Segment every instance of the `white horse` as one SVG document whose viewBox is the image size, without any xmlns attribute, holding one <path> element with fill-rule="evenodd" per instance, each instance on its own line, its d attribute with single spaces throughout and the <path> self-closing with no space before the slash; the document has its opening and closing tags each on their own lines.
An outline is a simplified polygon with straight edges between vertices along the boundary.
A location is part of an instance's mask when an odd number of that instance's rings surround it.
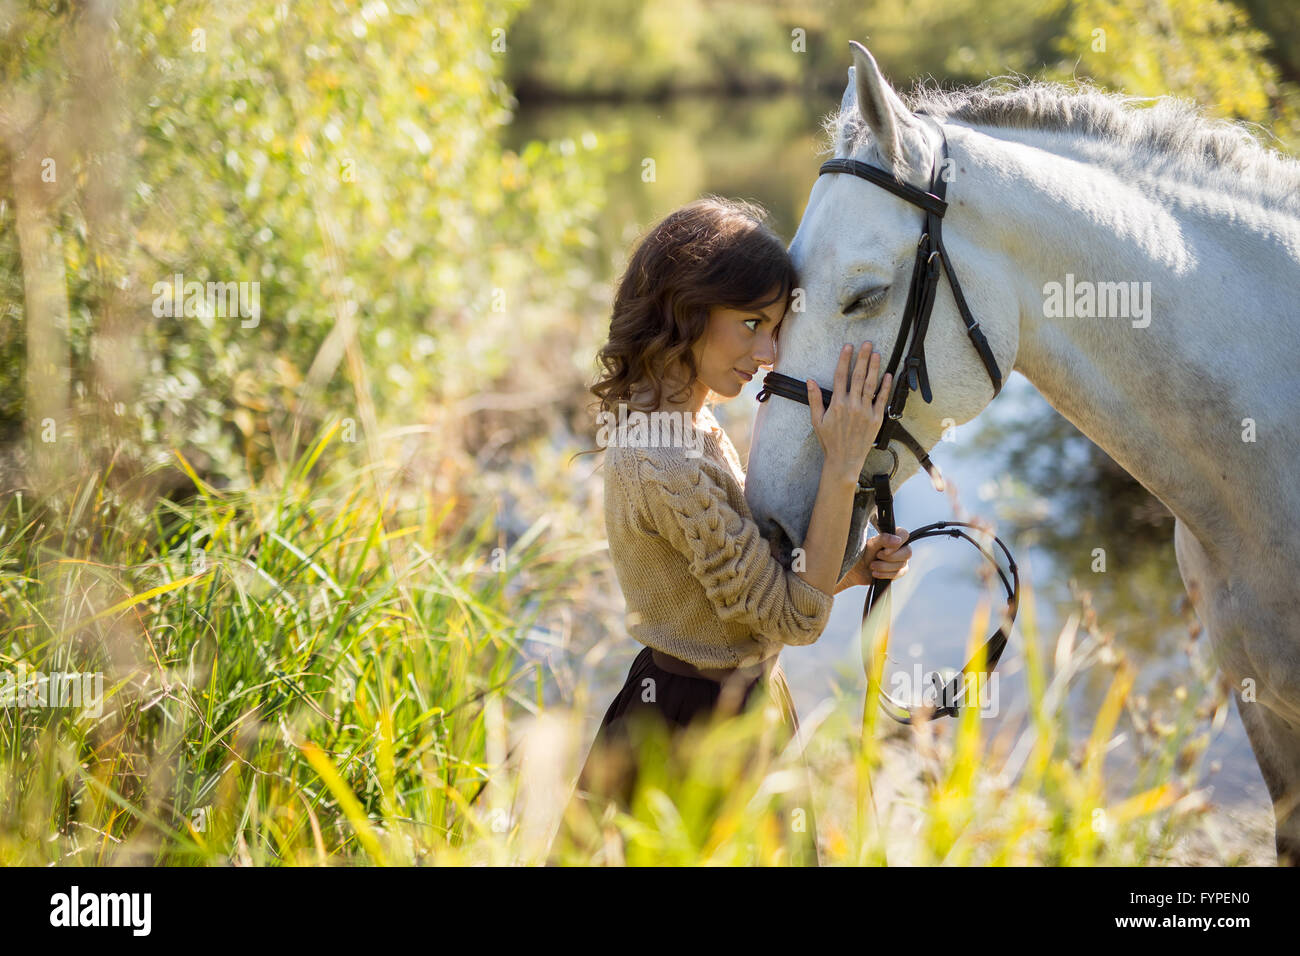
<svg viewBox="0 0 1300 956">
<path fill-rule="evenodd" d="M 1145 110 L 1116 95 L 1027 82 L 1009 89 L 917 90 L 903 103 L 865 48 L 854 43 L 854 64 L 838 115 L 828 122 L 837 157 L 851 157 L 889 170 L 900 180 L 926 189 L 933 156 L 913 109 L 942 122 L 950 151 L 944 236 L 948 257 L 1005 375 L 1017 368 L 1053 406 L 1164 503 L 1177 518 L 1174 543 L 1183 581 L 1228 680 L 1274 805 L 1278 862 L 1300 862 L 1300 496 L 1295 486 L 1300 408 L 1300 164 L 1262 147 L 1238 126 L 1205 119 L 1188 103 L 1163 98 Z M 840 346 L 869 340 L 887 357 L 898 333 L 924 213 L 906 201 L 853 175 L 819 176 L 790 249 L 800 275 L 804 307 L 785 316 L 776 371 L 830 387 Z M 748 499 L 766 534 L 799 543 L 807 530 L 822 456 L 804 405 L 775 397 L 759 408 L 746 481 Z M 913 394 L 900 423 L 929 450 L 948 424 L 968 422 L 990 402 L 994 391 L 960 320 L 947 281 L 941 278 L 926 347 L 934 402 Z M 855 515 L 844 567 L 856 561 L 865 539 L 870 502 Z M 894 487 L 919 469 L 909 450 L 894 442 L 899 461 Z M 889 454 L 872 449 L 868 473 L 890 469 Z"/>
</svg>

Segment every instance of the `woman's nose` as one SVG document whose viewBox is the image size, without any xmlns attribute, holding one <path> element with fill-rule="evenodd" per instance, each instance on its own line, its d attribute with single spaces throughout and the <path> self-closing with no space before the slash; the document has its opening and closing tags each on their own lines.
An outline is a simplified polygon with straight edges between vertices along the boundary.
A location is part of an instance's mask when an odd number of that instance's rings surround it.
<svg viewBox="0 0 1300 956">
<path fill-rule="evenodd" d="M 770 334 L 763 337 L 758 347 L 754 350 L 753 357 L 757 365 L 762 366 L 772 365 L 776 358 L 774 342 Z"/>
</svg>

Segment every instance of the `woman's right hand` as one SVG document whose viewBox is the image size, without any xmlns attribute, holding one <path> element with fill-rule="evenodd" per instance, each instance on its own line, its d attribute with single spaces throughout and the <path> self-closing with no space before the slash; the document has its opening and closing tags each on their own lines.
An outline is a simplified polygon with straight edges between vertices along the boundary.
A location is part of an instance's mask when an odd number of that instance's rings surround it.
<svg viewBox="0 0 1300 956">
<path fill-rule="evenodd" d="M 886 374 L 874 403 L 872 397 L 879 376 L 880 354 L 872 351 L 870 342 L 864 342 L 860 349 L 850 377 L 848 370 L 853 348 L 846 344 L 841 351 L 835 374 L 832 401 L 829 409 L 824 409 L 820 387 L 813 379 L 806 380 L 812 426 L 823 448 L 825 458 L 822 471 L 832 470 L 847 480 L 857 481 L 866 457 L 882 426 L 888 405 L 892 375 Z"/>
</svg>

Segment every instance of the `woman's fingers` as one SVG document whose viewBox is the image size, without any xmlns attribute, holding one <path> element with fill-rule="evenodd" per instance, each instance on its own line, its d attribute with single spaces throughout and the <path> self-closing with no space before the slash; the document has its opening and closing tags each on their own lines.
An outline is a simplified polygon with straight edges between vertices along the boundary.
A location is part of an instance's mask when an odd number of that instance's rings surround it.
<svg viewBox="0 0 1300 956">
<path fill-rule="evenodd" d="M 890 398 L 893 374 L 887 372 L 884 376 L 872 407 L 874 418 L 883 424 Z"/>
<path fill-rule="evenodd" d="M 867 388 L 873 387 L 878 374 L 881 357 L 872 350 L 872 343 L 868 340 L 860 346 L 855 363 L 853 346 L 843 345 L 836 367 L 830 407 L 826 407 L 815 384 L 805 381 L 809 389 L 808 402 L 813 426 L 827 454 L 835 456 L 838 467 L 840 458 L 856 458 L 856 470 L 860 470 L 862 460 L 879 430 L 880 415 L 868 398 Z M 860 457 L 853 451 L 865 441 Z"/>
<path fill-rule="evenodd" d="M 871 342 L 864 342 L 859 348 L 852 375 L 851 390 L 850 394 L 857 399 L 862 399 L 865 384 L 868 379 L 868 370 L 870 365 L 872 372 L 878 363 L 878 358 L 875 352 L 871 350 Z M 869 361 L 863 360 L 869 357 Z"/>
<path fill-rule="evenodd" d="M 906 574 L 909 566 L 905 564 L 897 566 L 887 565 L 882 565 L 878 567 L 877 563 L 873 563 L 870 567 L 870 571 L 873 577 L 881 579 L 896 579 L 900 578 Z"/>
<path fill-rule="evenodd" d="M 852 354 L 852 347 L 846 343 L 842 349 L 838 360 L 832 390 L 835 397 L 846 395 L 846 387 Z"/>
<path fill-rule="evenodd" d="M 909 562 L 911 555 L 910 546 L 904 546 L 894 551 L 881 550 L 872 561 L 872 567 L 879 565 L 884 565 L 892 567 L 901 567 Z"/>
<path fill-rule="evenodd" d="M 895 579 L 906 573 L 908 562 L 912 554 L 910 546 L 906 542 L 910 534 L 905 528 L 897 528 L 893 535 L 887 534 L 880 535 L 875 541 L 880 541 L 878 550 L 868 565 L 868 569 L 874 577 Z"/>
<path fill-rule="evenodd" d="M 806 379 L 806 387 L 808 391 L 808 401 L 813 428 L 817 430 L 821 423 L 824 413 L 821 390 L 817 383 L 812 379 Z"/>
<path fill-rule="evenodd" d="M 905 544 L 909 537 L 909 533 L 905 528 L 897 527 L 893 534 L 883 534 L 874 540 L 879 541 L 879 547 L 882 554 L 887 554 L 891 553 L 896 549 Z M 910 556 L 910 547 L 908 547 L 907 552 Z"/>
</svg>

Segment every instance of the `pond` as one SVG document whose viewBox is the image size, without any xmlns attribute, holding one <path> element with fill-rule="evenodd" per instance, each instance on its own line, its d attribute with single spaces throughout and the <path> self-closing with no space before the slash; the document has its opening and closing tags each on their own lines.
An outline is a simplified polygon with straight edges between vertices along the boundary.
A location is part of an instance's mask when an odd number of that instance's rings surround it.
<svg viewBox="0 0 1300 956">
<path fill-rule="evenodd" d="M 1041 649 L 1049 670 L 1061 628 L 1083 608 L 1078 589 L 1087 589 L 1100 624 L 1140 669 L 1135 692 L 1145 694 L 1167 723 L 1173 723 L 1182 694 L 1202 694 L 1185 653 L 1190 617 L 1173 553 L 1171 521 L 1143 490 L 1120 476 L 1123 494 L 1111 495 L 1094 476 L 1100 456 L 1017 372 L 991 407 L 976 420 L 958 428 L 932 452 L 953 492 L 938 495 L 921 474 L 896 493 L 899 526 L 911 528 L 942 519 L 991 518 L 1033 586 Z M 589 132 L 613 144 L 621 165 L 608 176 L 608 202 L 598 227 L 607 282 L 614 281 L 636 236 L 669 211 L 705 193 L 756 200 L 768 209 L 773 227 L 787 240 L 793 236 L 820 163 L 820 119 L 838 102 L 838 94 L 740 98 L 690 98 L 658 104 L 570 104 L 522 109 L 504 135 L 514 149 L 533 138 L 577 140 Z M 979 581 L 982 560 L 968 544 L 918 543 L 909 576 L 896 585 L 890 671 L 958 667 L 964 662 L 971 614 L 983 593 L 1000 609 L 1001 598 Z M 837 597 L 828 630 L 813 646 L 787 648 L 781 656 L 800 714 L 810 714 L 826 697 L 833 681 L 846 690 L 863 685 L 857 630 L 866 589 L 856 588 Z M 1267 794 L 1234 705 L 1201 763 L 1216 805 L 1268 810 Z M 1018 623 L 999 669 L 999 711 L 990 730 L 1024 718 L 1023 639 Z M 1107 670 L 1098 669 L 1070 693 L 1071 737 L 1085 740 L 1108 687 Z M 1055 474 L 1075 476 L 1070 495 L 1057 482 L 1014 472 L 1006 448 L 1025 435 L 1033 422 L 1037 457 L 1049 456 Z M 1114 797 L 1127 793 L 1139 770 L 1128 719 L 1122 716 L 1106 766 Z M 736 400 L 716 406 L 718 417 L 745 458 L 761 375 Z M 640 647 L 628 636 L 626 656 L 592 691 L 602 710 Z M 1095 570 L 1097 548 L 1105 550 L 1106 571 Z M 1209 656 L 1203 635 L 1192 647 L 1203 659 Z"/>
</svg>

